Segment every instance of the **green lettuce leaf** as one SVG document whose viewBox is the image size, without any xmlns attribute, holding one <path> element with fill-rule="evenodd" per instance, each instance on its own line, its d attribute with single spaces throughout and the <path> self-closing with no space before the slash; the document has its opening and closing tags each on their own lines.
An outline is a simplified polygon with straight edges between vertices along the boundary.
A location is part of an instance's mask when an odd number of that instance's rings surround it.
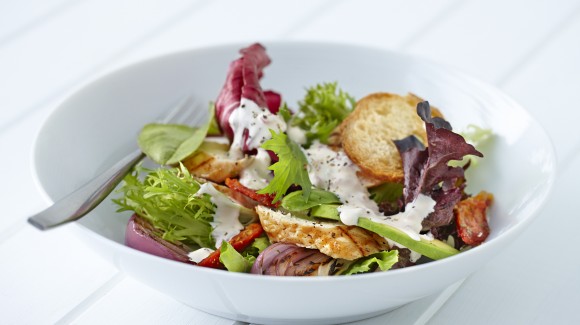
<svg viewBox="0 0 580 325">
<path fill-rule="evenodd" d="M 374 270 L 378 267 L 382 271 L 386 271 L 390 269 L 394 264 L 398 262 L 398 252 L 396 249 L 391 251 L 384 251 L 367 256 L 359 259 L 354 262 L 343 272 L 339 275 L 350 275 L 360 273 L 366 273 Z"/>
<path fill-rule="evenodd" d="M 493 136 L 493 132 L 489 129 L 485 129 L 475 125 L 471 124 L 470 123 L 464 131 L 459 133 L 465 138 L 466 142 L 467 142 L 475 147 L 482 145 L 490 140 Z"/>
<path fill-rule="evenodd" d="M 351 113 L 356 103 L 354 98 L 339 88 L 336 82 L 334 83 L 323 83 L 307 89 L 307 92 L 303 100 L 299 102 L 299 112 L 292 117 L 291 124 L 306 130 L 307 144 L 310 145 L 314 140 L 318 140 L 322 143 L 328 143 L 328 139 L 331 133 L 342 121 L 347 116 Z"/>
<path fill-rule="evenodd" d="M 227 271 L 249 273 L 257 257 L 264 249 L 270 245 L 270 241 L 266 236 L 262 236 L 255 239 L 250 246 L 245 249 L 241 253 L 236 251 L 231 244 L 225 241 L 221 243 L 220 252 L 220 262 L 225 265 Z"/>
<path fill-rule="evenodd" d="M 208 127 L 207 135 L 216 136 L 221 135 L 222 133 L 220 128 L 218 122 L 217 118 L 215 114 L 215 104 L 214 102 L 210 102 L 210 114 L 208 123 L 207 127 Z"/>
<path fill-rule="evenodd" d="M 285 101 L 281 106 L 277 114 L 283 118 L 286 123 L 287 123 L 291 120 L 292 116 L 292 114 Z"/>
<path fill-rule="evenodd" d="M 304 211 L 323 204 L 339 204 L 341 203 L 338 197 L 334 193 L 327 191 L 315 188 L 313 188 L 307 200 L 305 200 L 303 195 L 302 190 L 296 191 L 291 193 L 287 195 L 282 199 L 281 206 L 289 211 Z"/>
<path fill-rule="evenodd" d="M 387 183 L 389 182 L 373 187 L 369 189 L 370 196 L 376 203 L 389 202 L 395 202 L 402 196 L 403 192 L 403 184 L 397 183 Z"/>
<path fill-rule="evenodd" d="M 271 244 L 267 236 L 264 235 L 255 239 L 252 244 L 245 249 L 241 254 L 247 261 L 250 265 L 250 269 L 254 263 L 259 254 Z"/>
<path fill-rule="evenodd" d="M 307 168 L 308 162 L 300 146 L 287 137 L 283 132 L 277 133 L 271 129 L 272 138 L 266 141 L 262 144 L 262 148 L 273 151 L 278 157 L 278 161 L 268 168 L 274 172 L 274 177 L 266 187 L 256 192 L 259 194 L 275 194 L 273 202 L 278 202 L 291 186 L 296 185 L 301 186 L 304 199 L 307 201 L 311 191 L 312 185 L 308 175 Z"/>
<path fill-rule="evenodd" d="M 228 271 L 233 272 L 239 272 L 246 273 L 251 270 L 252 264 L 237 251 L 235 249 L 231 244 L 226 241 L 223 241 L 220 248 L 220 262 L 225 266 Z"/>
<path fill-rule="evenodd" d="M 179 241 L 191 247 L 215 247 L 215 242 L 211 235 L 212 229 L 210 223 L 213 219 L 215 208 L 208 195 L 195 196 L 201 185 L 189 174 L 191 173 L 182 164 L 178 168 L 151 170 L 137 166 L 134 171 L 126 176 L 118 192 L 123 194 L 121 198 L 112 200 L 120 207 L 118 211 L 132 211 L 151 222 L 155 228 L 160 229 L 163 233 L 163 238 L 169 241 Z M 147 174 L 142 182 L 139 174 Z"/>
<path fill-rule="evenodd" d="M 244 256 L 252 256 L 256 257 L 266 248 L 271 245 L 271 244 L 267 236 L 263 235 L 262 237 L 259 237 L 254 240 L 251 245 L 246 248 L 242 254 Z"/>
<path fill-rule="evenodd" d="M 165 124 L 153 123 L 145 125 L 138 136 L 138 144 L 141 150 L 151 159 L 155 162 L 161 165 L 172 165 L 177 163 L 188 157 L 198 149 L 207 135 L 210 129 L 215 133 L 217 127 L 213 105 L 210 105 L 210 116 L 208 121 L 203 127 L 192 127 L 184 125 L 174 124 Z"/>
</svg>

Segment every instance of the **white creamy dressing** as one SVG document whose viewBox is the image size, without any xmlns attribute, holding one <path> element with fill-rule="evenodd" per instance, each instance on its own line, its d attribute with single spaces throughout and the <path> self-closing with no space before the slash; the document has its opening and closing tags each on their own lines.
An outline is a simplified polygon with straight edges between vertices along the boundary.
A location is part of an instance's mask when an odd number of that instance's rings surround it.
<svg viewBox="0 0 580 325">
<path fill-rule="evenodd" d="M 310 165 L 308 169 L 310 179 L 314 186 L 334 192 L 344 204 L 338 207 L 340 219 L 345 225 L 357 225 L 359 217 L 366 217 L 376 222 L 388 224 L 402 230 L 415 240 L 420 240 L 421 223 L 434 209 L 435 202 L 431 197 L 421 194 L 412 202 L 406 205 L 405 211 L 392 216 L 382 216 L 376 203 L 370 199 L 368 190 L 362 184 L 357 176 L 358 166 L 352 162 L 342 150 L 336 151 L 325 145 L 316 142 L 305 152 Z M 423 237 L 429 240 L 428 236 Z"/>
<path fill-rule="evenodd" d="M 189 260 L 195 263 L 199 263 L 200 262 L 206 258 L 212 253 L 214 252 L 214 250 L 209 248 L 201 248 L 191 252 L 188 254 Z"/>
<path fill-rule="evenodd" d="M 393 226 L 403 231 L 415 240 L 420 240 L 420 232 L 422 228 L 422 222 L 430 213 L 434 211 L 434 207 L 436 203 L 430 196 L 420 194 L 413 201 L 408 203 L 405 207 L 405 211 L 389 216 L 373 216 L 369 218 L 373 221 Z M 423 237 L 427 239 L 429 237 Z"/>
<path fill-rule="evenodd" d="M 369 198 L 369 192 L 362 184 L 357 176 L 358 166 L 354 164 L 342 150 L 334 151 L 328 146 L 315 141 L 310 148 L 304 151 L 309 162 L 308 171 L 310 180 L 314 186 L 335 193 L 344 204 L 338 209 L 343 211 L 341 214 L 341 221 L 348 225 L 357 224 L 352 216 L 356 214 L 357 216 L 375 214 L 380 214 L 377 204 Z"/>
<path fill-rule="evenodd" d="M 248 188 L 255 190 L 259 190 L 267 186 L 273 177 L 273 175 L 268 168 L 271 164 L 271 160 L 270 156 L 266 150 L 258 147 L 257 152 L 258 152 L 256 156 L 252 157 L 252 161 L 249 166 L 248 166 L 242 170 L 240 176 L 239 180 L 241 184 Z"/>
<path fill-rule="evenodd" d="M 214 229 L 211 234 L 216 243 L 216 249 L 221 246 L 222 241 L 227 241 L 237 234 L 243 229 L 243 225 L 239 222 L 240 205 L 233 201 L 229 197 L 218 191 L 215 188 L 211 183 L 203 183 L 196 195 L 209 194 L 211 198 L 211 201 L 216 207 L 214 214 L 213 222 L 210 223 Z"/>
<path fill-rule="evenodd" d="M 229 141 L 227 137 L 225 136 L 207 136 L 204 140 L 204 142 L 211 143 L 213 143 L 221 145 L 225 145 L 229 146 Z"/>
<path fill-rule="evenodd" d="M 422 255 L 412 250 L 409 251 L 411 252 L 409 257 L 410 261 L 414 263 L 421 258 Z"/>
<path fill-rule="evenodd" d="M 247 145 L 249 150 L 257 149 L 267 140 L 271 138 L 270 128 L 276 132 L 286 131 L 287 125 L 282 117 L 271 113 L 267 108 L 260 107 L 253 101 L 242 97 L 239 107 L 232 112 L 228 120 L 234 133 L 234 137 L 230 149 L 230 157 L 234 159 L 240 159 L 244 156 L 242 149 L 243 148 L 244 132 L 248 133 Z"/>
<path fill-rule="evenodd" d="M 297 126 L 288 126 L 287 130 L 286 131 L 287 135 L 290 139 L 298 144 L 302 145 L 306 144 L 307 140 L 306 133 L 303 129 Z"/>
</svg>

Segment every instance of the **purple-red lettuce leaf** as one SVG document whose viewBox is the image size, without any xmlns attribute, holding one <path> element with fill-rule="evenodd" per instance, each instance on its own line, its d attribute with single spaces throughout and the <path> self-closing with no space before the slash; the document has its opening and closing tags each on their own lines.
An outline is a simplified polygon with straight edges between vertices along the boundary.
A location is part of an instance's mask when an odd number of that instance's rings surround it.
<svg viewBox="0 0 580 325">
<path fill-rule="evenodd" d="M 423 220 L 422 225 L 425 230 L 446 225 L 452 222 L 454 216 L 453 211 L 454 206 L 461 200 L 463 194 L 464 186 L 447 190 L 439 189 L 432 192 L 431 196 L 436 203 L 433 212 L 428 217 Z"/>
<path fill-rule="evenodd" d="M 270 90 L 265 90 L 264 93 L 267 105 L 268 110 L 273 114 L 277 114 L 279 111 L 282 104 L 282 98 L 280 94 L 274 91 Z"/>
<path fill-rule="evenodd" d="M 424 172 L 424 168 L 429 157 L 428 152 L 420 141 L 414 136 L 410 136 L 401 140 L 396 140 L 394 141 L 399 151 L 403 163 L 404 181 L 404 186 L 403 193 L 404 203 L 411 202 L 416 196 L 416 190 L 421 188 L 421 174 Z"/>
<path fill-rule="evenodd" d="M 267 107 L 267 102 L 266 97 L 259 83 L 259 81 L 263 74 L 263 69 L 272 62 L 266 53 L 265 48 L 260 44 L 256 43 L 240 50 L 241 57 L 231 63 L 229 69 L 224 86 L 220 92 L 216 101 L 216 114 L 220 127 L 227 137 L 233 139 L 233 131 L 229 122 L 229 118 L 232 112 L 240 106 L 241 99 L 244 98 L 251 100 L 261 107 Z"/>
<path fill-rule="evenodd" d="M 437 129 L 442 128 L 452 131 L 452 127 L 450 123 L 442 118 L 438 117 L 431 117 L 431 110 L 428 101 L 424 101 L 417 104 L 417 113 L 421 118 L 424 122 L 433 124 Z"/>
<path fill-rule="evenodd" d="M 469 154 L 483 157 L 483 155 L 472 146 L 466 142 L 463 137 L 450 130 L 443 128 L 438 129 L 431 123 L 426 123 L 428 146 L 427 150 L 429 157 L 425 167 L 425 171 L 422 175 L 422 182 L 424 187 L 429 189 L 441 182 L 446 181 L 453 181 L 464 176 L 464 172 L 462 167 L 452 167 L 448 166 L 448 162 L 452 160 L 462 160 L 464 156 Z"/>
<path fill-rule="evenodd" d="M 464 179 L 464 168 L 447 166 L 450 160 L 461 160 L 466 155 L 473 155 L 481 157 L 484 156 L 471 145 L 467 143 L 463 137 L 453 132 L 449 123 L 442 118 L 432 117 L 429 102 L 422 102 L 417 105 L 417 113 L 425 123 L 428 144 L 426 149 L 414 136 L 394 141 L 401 155 L 404 173 L 404 189 L 403 194 L 405 204 L 411 202 L 420 194 L 431 196 L 436 202 L 434 210 L 423 222 L 423 229 L 427 230 L 436 227 L 447 225 L 453 220 L 453 207 L 461 200 L 465 184 Z"/>
</svg>

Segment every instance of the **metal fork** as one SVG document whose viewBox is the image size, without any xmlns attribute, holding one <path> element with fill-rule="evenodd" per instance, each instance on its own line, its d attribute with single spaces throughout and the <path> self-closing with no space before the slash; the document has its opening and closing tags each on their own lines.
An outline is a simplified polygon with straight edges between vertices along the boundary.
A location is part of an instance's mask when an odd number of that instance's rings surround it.
<svg viewBox="0 0 580 325">
<path fill-rule="evenodd" d="M 80 188 L 76 190 L 46 209 L 28 218 L 28 222 L 40 230 L 46 230 L 81 218 L 98 206 L 114 189 L 131 169 L 131 168 L 144 159 L 145 155 L 138 149 L 125 157 L 103 173 L 97 176 Z M 178 105 L 169 111 L 165 118 L 161 118 L 161 123 L 185 124 L 192 118 L 195 111 L 193 108 L 196 104 L 189 96 L 180 101 Z"/>
</svg>

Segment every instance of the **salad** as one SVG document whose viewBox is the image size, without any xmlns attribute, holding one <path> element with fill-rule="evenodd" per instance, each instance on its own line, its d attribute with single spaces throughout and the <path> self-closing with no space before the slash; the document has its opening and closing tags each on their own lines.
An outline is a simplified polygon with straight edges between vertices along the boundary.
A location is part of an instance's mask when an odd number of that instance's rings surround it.
<svg viewBox="0 0 580 325">
<path fill-rule="evenodd" d="M 291 110 L 279 92 L 261 89 L 260 80 L 271 61 L 263 45 L 256 43 L 240 50 L 240 57 L 231 63 L 222 89 L 209 107 L 209 120 L 201 126 L 150 124 L 143 127 L 138 139 L 141 150 L 159 166 L 151 170 L 139 165 L 126 177 L 119 191 L 120 197 L 114 200 L 120 211 L 133 211 L 126 230 L 126 244 L 141 251 L 197 266 L 264 275 L 307 276 L 348 275 L 396 269 L 449 257 L 482 243 L 490 233 L 486 213 L 493 200 L 492 194 L 483 191 L 474 196 L 466 192 L 465 170 L 483 155 L 473 146 L 488 138 L 491 132 L 474 127 L 463 136 L 455 133 L 440 111 L 415 95 L 371 94 L 357 100 L 334 83 L 321 83 L 307 88 L 303 99 Z"/>
</svg>

